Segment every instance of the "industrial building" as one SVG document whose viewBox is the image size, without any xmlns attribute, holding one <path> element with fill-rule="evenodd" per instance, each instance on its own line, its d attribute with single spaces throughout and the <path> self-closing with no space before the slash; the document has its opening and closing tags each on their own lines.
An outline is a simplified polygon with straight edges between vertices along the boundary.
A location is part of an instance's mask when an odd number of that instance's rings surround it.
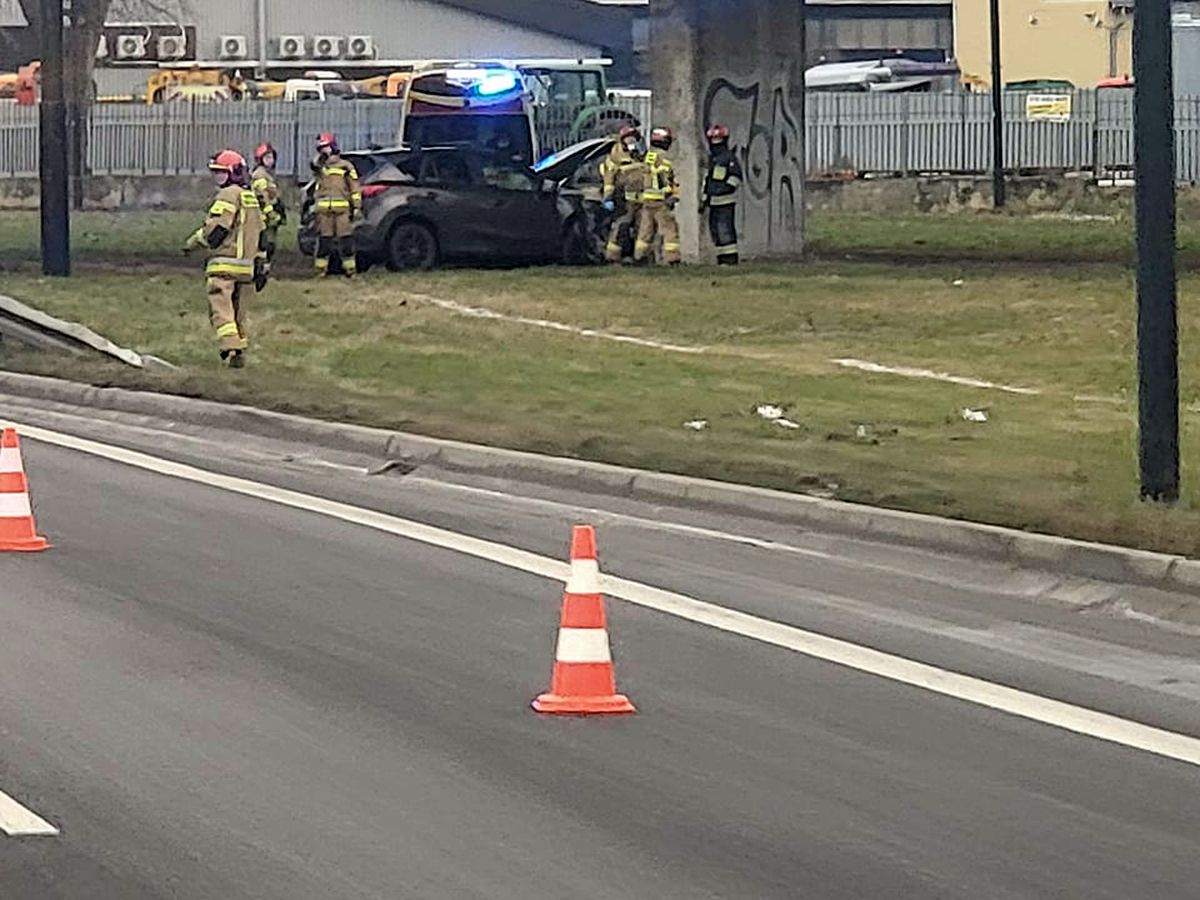
<svg viewBox="0 0 1200 900">
<path fill-rule="evenodd" d="M 1095 87 L 1101 80 L 1130 73 L 1132 65 L 1133 0 L 1028 0 L 1008 0 L 1000 5 L 1002 39 L 1001 64 L 1004 83 L 1043 80 L 1065 80 L 1080 88 Z M 988 0 L 954 0 L 955 52 L 965 79 L 981 87 L 990 84 L 991 53 Z"/>
<path fill-rule="evenodd" d="M 146 83 L 147 71 L 162 63 L 209 63 L 248 71 L 285 68 L 333 69 L 349 74 L 386 66 L 386 61 L 438 58 L 611 58 L 610 82 L 618 85 L 638 83 L 640 62 L 634 48 L 635 23 L 647 15 L 644 7 L 577 0 L 340 0 L 335 5 L 323 0 L 249 0 L 238 4 L 220 0 L 155 0 L 143 8 L 138 0 L 128 0 L 115 6 L 98 51 L 96 82 L 100 94 L 125 94 Z M 0 69 L 13 68 L 36 55 L 36 45 L 24 24 L 18 0 L 0 0 Z"/>
<path fill-rule="evenodd" d="M 806 5 L 805 65 L 877 59 L 895 56 L 927 62 L 941 62 L 953 57 L 954 35 L 952 0 L 810 0 Z"/>
</svg>

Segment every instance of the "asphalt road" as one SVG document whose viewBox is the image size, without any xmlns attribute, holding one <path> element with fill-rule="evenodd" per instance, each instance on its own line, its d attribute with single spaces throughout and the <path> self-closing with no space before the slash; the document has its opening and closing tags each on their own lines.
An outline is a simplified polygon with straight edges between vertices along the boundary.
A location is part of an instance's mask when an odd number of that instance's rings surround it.
<svg viewBox="0 0 1200 900">
<path fill-rule="evenodd" d="M 756 900 L 760 898 L 1195 898 L 1200 892 L 1200 768 L 925 691 L 615 600 L 608 603 L 619 684 L 639 706 L 638 716 L 603 721 L 537 717 L 527 702 L 548 685 L 561 585 L 520 571 L 355 525 L 26 440 L 25 451 L 40 524 L 57 546 L 41 556 L 0 555 L 0 790 L 62 829 L 58 837 L 0 837 L 0 898 L 339 900 L 343 898 Z M 571 521 L 596 521 L 604 570 L 745 612 L 1184 734 L 1200 735 L 1200 673 L 1195 636 L 1123 618 L 1113 603 L 1033 603 L 1048 576 L 683 510 L 667 510 L 506 484 L 361 474 L 359 461 L 225 435 L 173 436 L 26 411 L 33 420 L 249 478 L 308 491 L 563 559 Z"/>
</svg>

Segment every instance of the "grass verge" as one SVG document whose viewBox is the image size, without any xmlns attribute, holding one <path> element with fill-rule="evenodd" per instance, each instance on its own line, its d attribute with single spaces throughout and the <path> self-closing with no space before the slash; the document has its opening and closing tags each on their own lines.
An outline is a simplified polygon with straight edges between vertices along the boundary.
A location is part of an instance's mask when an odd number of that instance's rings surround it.
<svg viewBox="0 0 1200 900">
<path fill-rule="evenodd" d="M 161 377 L 40 355 L 10 354 L 3 365 L 108 383 L 140 386 L 504 446 L 757 484 L 1061 534 L 1200 556 L 1193 415 L 1185 415 L 1185 500 L 1175 510 L 1149 507 L 1136 502 L 1132 284 L 1127 272 L 1113 267 L 1009 269 L 823 264 L 806 267 L 763 265 L 739 269 L 456 271 L 401 277 L 374 272 L 357 282 L 278 281 L 250 308 L 254 346 L 250 367 L 239 373 L 220 370 L 206 320 L 202 284 L 197 274 L 94 275 L 64 282 L 19 275 L 6 278 L 3 290 L 54 314 L 82 321 L 120 343 L 164 356 L 185 368 Z M 934 369 L 1039 390 L 1027 396 L 846 369 L 830 361 L 842 357 Z M 431 297 L 502 314 L 703 348 L 694 353 L 660 350 L 497 319 L 474 318 L 433 304 Z M 1181 324 L 1183 390 L 1189 407 L 1197 401 L 1196 323 L 1185 317 Z M 800 428 L 785 429 L 754 414 L 756 405 L 781 405 Z M 986 423 L 963 421 L 965 407 L 987 410 Z M 1187 278 L 1181 288 L 1184 309 L 1200 282 Z M 682 426 L 693 419 L 709 423 L 699 432 Z"/>
<path fill-rule="evenodd" d="M 1133 260 L 1133 229 L 1129 221 L 1071 220 L 984 213 L 903 216 L 813 212 L 807 223 L 807 248 L 813 257 L 833 260 L 851 258 L 919 262 L 968 262 L 995 261 L 1029 263 L 1078 262 L 1131 264 Z M 72 214 L 73 248 L 77 262 L 85 269 L 106 266 L 112 268 L 180 266 L 179 247 L 199 222 L 200 210 L 192 212 L 155 211 L 127 213 L 89 211 Z M 0 269 L 32 270 L 38 264 L 38 213 L 7 210 L 0 218 Z M 1183 267 L 1200 270 L 1200 224 L 1183 217 L 1179 225 L 1180 262 Z M 280 237 L 280 263 L 292 268 L 303 263 L 296 250 L 294 221 Z"/>
<path fill-rule="evenodd" d="M 845 258 L 926 261 L 981 261 L 1031 263 L 1077 262 L 1131 265 L 1135 262 L 1133 223 L 1123 220 L 1047 218 L 990 213 L 936 214 L 899 216 L 820 212 L 809 215 L 806 249 L 815 257 L 835 259 Z M 1200 226 L 1191 219 L 1180 218 L 1177 238 L 1181 268 L 1200 270 Z"/>
</svg>

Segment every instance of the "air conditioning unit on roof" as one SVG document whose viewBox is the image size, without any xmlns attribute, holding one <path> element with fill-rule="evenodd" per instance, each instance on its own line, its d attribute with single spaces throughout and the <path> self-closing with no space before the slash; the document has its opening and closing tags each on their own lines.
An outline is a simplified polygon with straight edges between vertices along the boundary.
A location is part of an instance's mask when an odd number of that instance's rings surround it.
<svg viewBox="0 0 1200 900">
<path fill-rule="evenodd" d="M 222 35 L 219 40 L 219 58 L 223 60 L 237 60 L 246 59 L 249 53 L 249 43 L 247 37 L 243 35 Z"/>
<path fill-rule="evenodd" d="M 336 59 L 342 56 L 342 37 L 334 35 L 316 35 L 313 40 L 312 57 L 316 59 Z"/>
<path fill-rule="evenodd" d="M 147 44 L 148 40 L 146 35 L 125 34 L 118 37 L 115 56 L 119 60 L 136 60 L 145 59 L 148 54 Z"/>
<path fill-rule="evenodd" d="M 303 35 L 281 35 L 278 40 L 278 58 L 288 60 L 300 59 L 304 57 L 307 47 L 307 38 Z"/>
<path fill-rule="evenodd" d="M 187 38 L 182 35 L 168 35 L 157 38 L 157 59 L 162 60 L 176 60 L 184 58 L 187 53 Z"/>
<path fill-rule="evenodd" d="M 350 35 L 347 40 L 347 47 L 346 56 L 351 59 L 371 59 L 375 57 L 375 47 L 373 36 L 369 35 Z"/>
</svg>

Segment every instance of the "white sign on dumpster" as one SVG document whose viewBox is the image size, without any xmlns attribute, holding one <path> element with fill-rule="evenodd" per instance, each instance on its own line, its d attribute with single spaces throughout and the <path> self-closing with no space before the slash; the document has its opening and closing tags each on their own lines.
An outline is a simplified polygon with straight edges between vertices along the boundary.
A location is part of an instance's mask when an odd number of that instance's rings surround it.
<svg viewBox="0 0 1200 900">
<path fill-rule="evenodd" d="M 1072 94 L 1045 94 L 1031 93 L 1026 96 L 1026 119 L 1033 121 L 1050 121 L 1065 122 L 1070 120 L 1072 107 Z"/>
</svg>

